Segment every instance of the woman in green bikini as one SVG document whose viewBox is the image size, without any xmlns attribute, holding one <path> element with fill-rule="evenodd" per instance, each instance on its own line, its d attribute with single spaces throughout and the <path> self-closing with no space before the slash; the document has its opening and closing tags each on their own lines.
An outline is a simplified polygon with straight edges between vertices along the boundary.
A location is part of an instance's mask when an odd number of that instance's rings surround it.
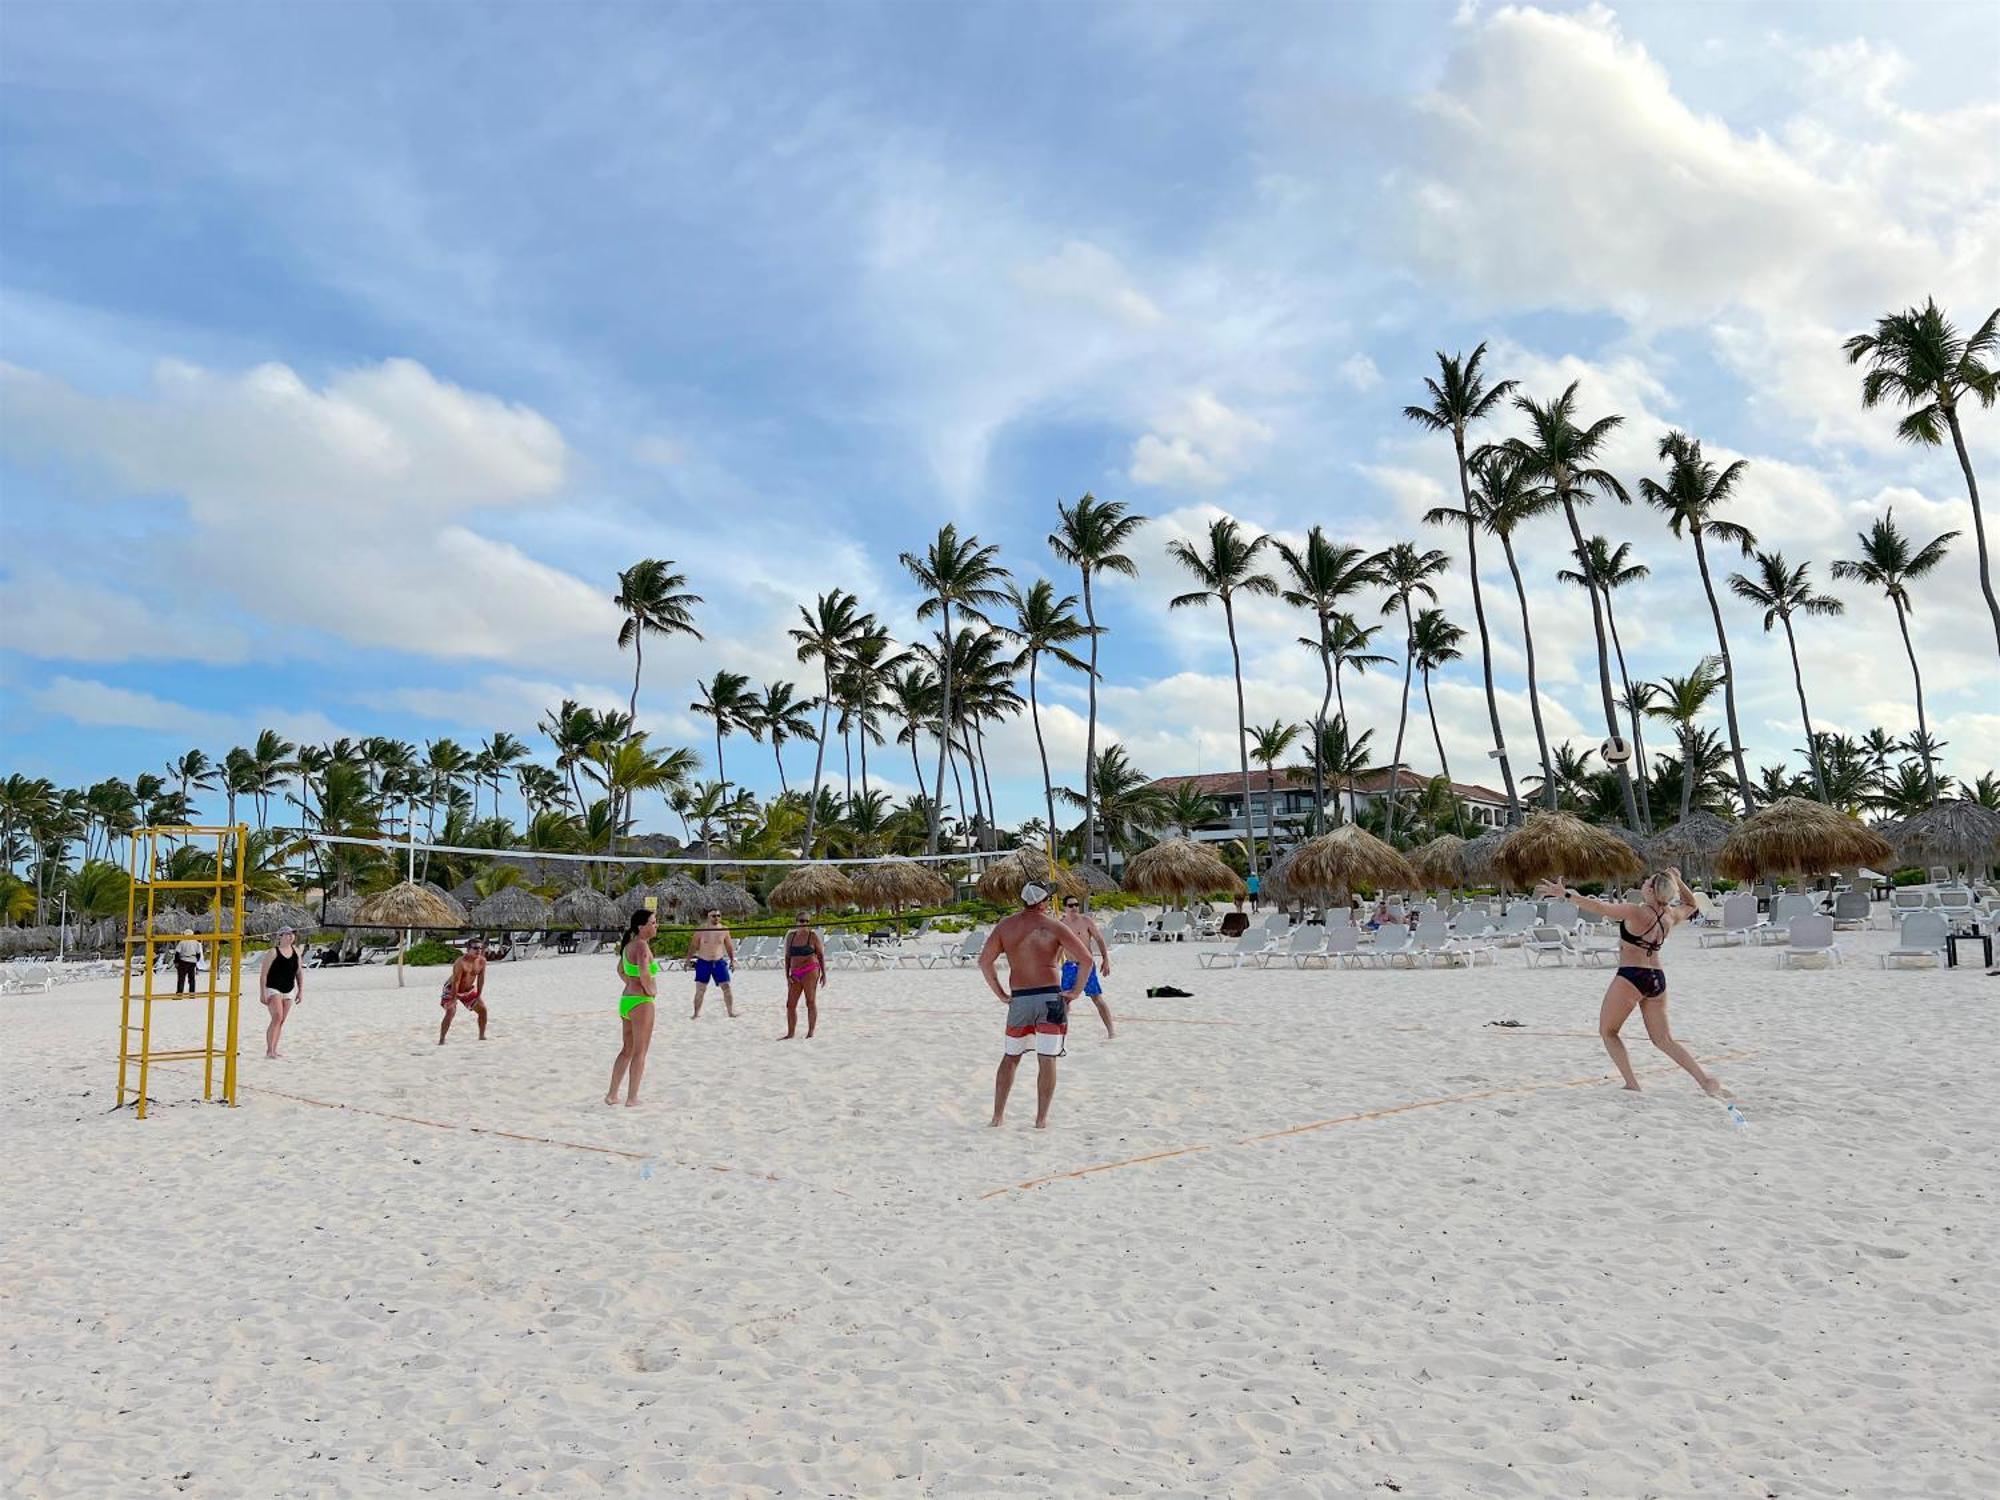
<svg viewBox="0 0 2000 1500">
<path fill-rule="evenodd" d="M 654 1002 L 660 965 L 652 956 L 650 941 L 658 929 L 655 912 L 642 908 L 632 913 L 619 950 L 619 969 L 623 990 L 619 1005 L 623 1041 L 612 1070 L 605 1104 L 616 1105 L 621 1079 L 627 1084 L 626 1108 L 636 1106 L 655 1019 Z"/>
</svg>

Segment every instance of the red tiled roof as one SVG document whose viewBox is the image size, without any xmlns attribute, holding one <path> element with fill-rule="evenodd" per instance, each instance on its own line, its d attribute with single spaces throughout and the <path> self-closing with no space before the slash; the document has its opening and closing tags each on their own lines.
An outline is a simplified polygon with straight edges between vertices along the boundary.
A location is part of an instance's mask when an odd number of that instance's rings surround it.
<svg viewBox="0 0 2000 1500">
<path fill-rule="evenodd" d="M 1242 777 L 1239 770 L 1196 775 L 1159 777 L 1150 784 L 1153 788 L 1169 794 L 1182 787 L 1189 787 L 1204 796 L 1241 795 Z M 1311 790 L 1311 767 L 1274 770 L 1252 769 L 1249 780 L 1252 792 Z M 1479 784 L 1452 782 L 1454 793 L 1467 800 L 1505 807 L 1505 793 Z M 1389 789 L 1391 774 L 1388 768 L 1373 769 L 1352 779 L 1353 790 L 1363 794 L 1380 794 Z M 1398 771 L 1398 788 L 1416 790 L 1429 783 L 1430 777 L 1404 766 Z M 1337 780 L 1329 785 L 1329 790 L 1345 789 L 1345 783 Z"/>
</svg>

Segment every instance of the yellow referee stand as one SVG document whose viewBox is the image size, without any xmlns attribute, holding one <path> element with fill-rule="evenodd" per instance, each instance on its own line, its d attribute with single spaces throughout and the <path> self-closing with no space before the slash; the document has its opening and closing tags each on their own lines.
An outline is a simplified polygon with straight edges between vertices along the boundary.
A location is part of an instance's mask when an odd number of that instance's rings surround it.
<svg viewBox="0 0 2000 1500">
<path fill-rule="evenodd" d="M 203 1099 L 215 1099 L 216 1062 L 222 1063 L 221 1100 L 232 1108 L 236 1104 L 238 1035 L 244 911 L 243 861 L 248 831 L 247 825 L 146 827 L 132 834 L 121 1017 L 118 1106 L 124 1107 L 136 1063 L 136 1086 L 130 1089 L 139 1119 L 147 1115 L 150 1065 L 155 1062 L 201 1059 L 204 1063 Z M 208 948 L 207 1016 L 204 1045 L 155 1049 L 153 1006 L 176 1001 L 200 1002 L 204 996 L 156 993 L 156 950 L 185 941 L 179 933 L 162 937 L 153 932 L 159 892 L 205 892 L 208 899 L 208 932 L 194 937 Z M 212 876 L 202 879 L 165 878 L 168 862 L 159 847 L 162 839 L 184 845 L 214 840 Z M 221 1045 L 217 1046 L 218 1006 L 226 1002 Z M 135 996 L 134 956 L 140 959 L 140 990 Z M 227 952 L 227 985 L 221 981 Z M 133 1021 L 136 1000 L 140 1017 Z"/>
</svg>

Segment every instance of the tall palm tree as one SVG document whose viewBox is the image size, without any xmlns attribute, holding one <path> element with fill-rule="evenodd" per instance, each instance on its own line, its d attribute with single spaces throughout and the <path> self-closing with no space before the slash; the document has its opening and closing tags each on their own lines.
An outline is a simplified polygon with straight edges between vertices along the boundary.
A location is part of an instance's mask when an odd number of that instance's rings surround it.
<svg viewBox="0 0 2000 1500">
<path fill-rule="evenodd" d="M 808 800 L 802 852 L 810 857 L 820 803 L 825 754 L 834 694 L 833 677 L 844 665 L 853 641 L 868 630 L 871 617 L 861 612 L 856 596 L 837 588 L 818 597 L 811 612 L 800 607 L 801 626 L 789 630 L 799 662 L 819 661 L 822 668 L 821 720 L 817 737 L 812 791 Z"/>
<path fill-rule="evenodd" d="M 1861 385 L 1864 407 L 1872 408 L 1888 396 L 1910 409 L 1898 426 L 1899 437 L 1926 446 L 1941 446 L 1945 429 L 1949 431 L 1965 480 L 1974 523 L 1980 582 L 1994 626 L 1996 645 L 2000 645 L 2000 599 L 1996 599 L 1977 484 L 1959 421 L 1959 405 L 1968 395 L 1990 409 L 2000 391 L 2000 374 L 1986 363 L 2000 341 L 2000 308 L 1989 314 L 1969 340 L 1961 336 L 1932 298 L 1923 306 L 1879 318 L 1874 333 L 1852 336 L 1843 346 L 1850 363 L 1869 363 Z"/>
<path fill-rule="evenodd" d="M 635 652 L 635 670 L 627 715 L 636 726 L 636 705 L 643 662 L 643 643 L 647 633 L 664 636 L 683 634 L 698 640 L 703 636 L 693 623 L 693 607 L 704 602 L 700 596 L 685 592 L 686 576 L 674 571 L 672 560 L 644 559 L 619 573 L 619 590 L 611 602 L 626 615 L 616 639 L 620 650 L 630 646 Z"/>
<path fill-rule="evenodd" d="M 1278 762 L 1285 758 L 1304 733 L 1306 726 L 1275 720 L 1269 726 L 1252 726 L 1250 730 L 1251 744 L 1250 757 L 1269 774 L 1275 772 Z"/>
<path fill-rule="evenodd" d="M 1672 723 L 1680 745 L 1681 787 L 1679 818 L 1685 820 L 1691 810 L 1697 768 L 1702 758 L 1697 747 L 1697 721 L 1722 683 L 1721 664 L 1717 658 L 1707 657 L 1697 664 L 1693 672 L 1683 677 L 1666 676 L 1661 681 L 1661 701 L 1647 710 L 1653 717 Z"/>
<path fill-rule="evenodd" d="M 1109 848 L 1130 850 L 1151 833 L 1171 823 L 1172 805 L 1167 795 L 1152 784 L 1150 778 L 1130 762 L 1122 745 L 1109 745 L 1092 768 L 1094 787 L 1089 795 L 1062 787 L 1057 793 L 1067 804 L 1080 808 L 1089 800 L 1096 808 Z"/>
<path fill-rule="evenodd" d="M 268 824 L 269 799 L 281 792 L 286 782 L 299 771 L 296 756 L 298 747 L 274 730 L 262 730 L 248 753 L 250 764 L 246 778 L 247 789 L 257 802 L 260 831 Z"/>
<path fill-rule="evenodd" d="M 567 778 L 574 805 L 580 809 L 585 805 L 578 770 L 592 753 L 596 745 L 605 737 L 601 718 L 596 711 L 579 705 L 575 700 L 564 699 L 558 706 L 548 711 L 536 727 L 550 740 L 556 752 L 555 768 Z"/>
<path fill-rule="evenodd" d="M 1417 615 L 1411 627 L 1411 654 L 1422 677 L 1425 700 L 1444 781 L 1451 786 L 1451 771 L 1442 739 L 1431 689 L 1431 673 L 1463 655 L 1460 646 L 1467 632 L 1448 620 L 1440 608 L 1427 608 Z M 1455 794 L 1452 799 L 1457 834 L 1464 836 L 1462 807 Z"/>
<path fill-rule="evenodd" d="M 1717 639 L 1728 730 L 1742 808 L 1746 817 L 1755 807 L 1737 714 L 1733 666 L 1718 599 L 1707 560 L 1705 541 L 1710 538 L 1739 548 L 1745 558 L 1751 555 L 1756 539 L 1747 527 L 1721 518 L 1716 512 L 1732 498 L 1736 486 L 1748 466 L 1746 460 L 1738 459 L 1720 471 L 1704 457 L 1700 442 L 1678 431 L 1670 431 L 1661 439 L 1657 455 L 1669 465 L 1664 485 L 1647 478 L 1640 481 L 1640 492 L 1647 502 L 1666 515 L 1674 536 L 1691 536 Z"/>
<path fill-rule="evenodd" d="M 1308 531 L 1304 548 L 1296 549 L 1282 540 L 1275 543 L 1288 577 L 1281 596 L 1288 605 L 1312 612 L 1315 624 L 1314 636 L 1300 640 L 1319 655 L 1324 675 L 1323 699 L 1317 722 L 1324 723 L 1335 695 L 1334 626 L 1342 601 L 1374 583 L 1372 556 L 1360 547 L 1332 543 L 1317 524 Z M 1314 832 L 1322 831 L 1325 812 L 1325 788 L 1317 758 L 1314 762 Z"/>
<path fill-rule="evenodd" d="M 1449 571 L 1449 556 L 1437 549 L 1423 550 L 1416 543 L 1406 542 L 1393 545 L 1376 556 L 1375 567 L 1377 582 L 1390 591 L 1381 611 L 1385 616 L 1400 612 L 1404 621 L 1405 670 L 1397 732 L 1390 770 L 1390 796 L 1387 801 L 1386 836 L 1393 839 L 1397 806 L 1396 792 L 1399 788 L 1410 691 L 1415 668 L 1413 599 L 1420 595 L 1435 602 L 1438 594 L 1430 580 Z"/>
<path fill-rule="evenodd" d="M 870 744 L 880 745 L 884 742 L 880 727 L 884 696 L 891 680 L 908 659 L 909 653 L 895 647 L 886 631 L 869 618 L 868 626 L 851 644 L 844 670 L 837 676 L 836 693 L 843 705 L 843 715 L 858 731 L 862 796 L 869 794 L 868 752 Z"/>
<path fill-rule="evenodd" d="M 1168 793 L 1164 813 L 1164 824 L 1178 829 L 1181 837 L 1192 837 L 1195 831 L 1216 819 L 1219 811 L 1215 803 L 1184 780 Z"/>
<path fill-rule="evenodd" d="M 1211 522 L 1204 550 L 1178 539 L 1169 542 L 1167 553 L 1193 576 L 1200 588 L 1172 598 L 1170 608 L 1201 607 L 1218 600 L 1223 608 L 1234 674 L 1246 852 L 1252 874 L 1259 870 L 1251 803 L 1247 725 L 1234 607 L 1236 596 L 1276 595 L 1281 591 L 1272 577 L 1256 570 L 1258 554 L 1270 539 L 1265 535 L 1247 539 L 1235 519 L 1224 517 Z"/>
<path fill-rule="evenodd" d="M 1508 440 L 1507 449 L 1520 463 L 1523 479 L 1564 512 L 1576 554 L 1586 548 L 1576 510 L 1598 493 L 1629 504 L 1629 497 L 1615 476 L 1597 464 L 1603 446 L 1624 419 L 1614 413 L 1580 428 L 1575 417 L 1578 382 L 1573 382 L 1558 398 L 1542 404 L 1518 395 L 1513 404 L 1529 420 L 1530 436 Z M 1601 700 L 1608 736 L 1618 737 L 1618 720 L 1611 680 L 1607 633 L 1600 597 L 1594 586 L 1589 591 L 1598 659 Z M 1619 766 L 1619 779 L 1627 826 L 1637 826 L 1638 813 L 1628 764 Z"/>
<path fill-rule="evenodd" d="M 1026 666 L 1028 677 L 1028 701 L 1042 770 L 1049 832 L 1052 841 L 1057 827 L 1054 805 L 1054 789 L 1039 712 L 1038 689 L 1038 664 L 1045 654 L 1071 669 L 1088 673 L 1090 666 L 1071 649 L 1091 636 L 1090 628 L 1076 618 L 1077 595 L 1057 596 L 1049 580 L 1037 580 L 1025 594 L 1010 583 L 1007 596 L 1014 609 L 1014 622 L 1005 630 L 1022 647 L 1012 663 L 1014 671 Z"/>
<path fill-rule="evenodd" d="M 909 747 L 913 771 L 913 784 L 921 796 L 924 780 L 917 751 L 919 735 L 936 719 L 939 688 L 937 677 L 923 662 L 926 658 L 910 659 L 889 681 L 886 687 L 886 701 L 893 714 L 903 724 L 896 741 Z"/>
<path fill-rule="evenodd" d="M 1860 581 L 1881 589 L 1892 602 L 1912 673 L 1919 731 L 1928 740 L 1922 681 L 1907 624 L 1907 615 L 1913 607 L 1908 588 L 1909 582 L 1930 574 L 1943 560 L 1950 544 L 1959 534 L 1956 530 L 1944 533 L 1916 548 L 1894 523 L 1892 507 L 1866 531 L 1857 534 L 1861 555 L 1854 559 L 1837 560 L 1831 565 L 1834 578 Z"/>
<path fill-rule="evenodd" d="M 1348 788 L 1346 821 L 1356 821 L 1356 802 L 1353 788 L 1357 779 L 1370 769 L 1371 744 L 1374 731 L 1369 729 L 1354 737 L 1345 716 L 1339 716 L 1331 723 L 1318 722 L 1312 728 L 1309 745 L 1316 773 Z M 1334 809 L 1336 823 L 1342 822 L 1341 801 L 1336 797 Z"/>
<path fill-rule="evenodd" d="M 1787 640 L 1815 786 L 1819 801 L 1829 802 L 1828 785 L 1821 759 L 1819 742 L 1812 725 L 1800 667 L 1792 621 L 1795 614 L 1827 616 L 1842 614 L 1844 606 L 1840 600 L 1814 591 L 1808 581 L 1809 564 L 1801 563 L 1795 569 L 1787 564 L 1781 552 L 1759 552 L 1754 555 L 1759 571 L 1756 580 L 1734 572 L 1727 581 L 1735 596 L 1764 610 L 1763 627 L 1768 635 L 1775 621 L 1782 623 Z"/>
<path fill-rule="evenodd" d="M 799 698 L 796 683 L 779 680 L 765 683 L 759 698 L 758 730 L 770 740 L 782 794 L 789 791 L 782 756 L 783 743 L 792 739 L 814 740 L 817 736 L 809 715 L 809 703 Z"/>
<path fill-rule="evenodd" d="M 997 562 L 998 546 L 980 543 L 976 536 L 960 537 L 954 524 L 946 523 L 923 554 L 902 553 L 899 560 L 926 595 L 917 612 L 919 620 L 940 617 L 940 635 L 947 644 L 953 639 L 952 610 L 955 605 L 963 617 L 984 623 L 987 609 L 1005 599 L 1000 587 L 1009 575 Z M 942 799 L 946 749 L 955 721 L 951 653 L 948 647 L 941 655 L 940 743 L 932 801 L 932 822 L 926 833 L 926 853 L 937 853 L 938 831 L 937 805 Z"/>
<path fill-rule="evenodd" d="M 168 778 L 178 783 L 180 794 L 184 803 L 188 803 L 194 790 L 212 790 L 218 785 L 220 770 L 205 752 L 196 748 L 167 763 Z"/>
<path fill-rule="evenodd" d="M 1098 628 L 1094 610 L 1093 577 L 1101 572 L 1136 578 L 1138 566 L 1122 551 L 1145 523 L 1146 517 L 1130 513 L 1124 502 L 1098 500 L 1087 491 L 1073 506 L 1058 502 L 1059 526 L 1047 539 L 1057 560 L 1079 569 L 1086 625 L 1091 637 L 1088 657 L 1085 799 L 1083 863 L 1095 863 L 1093 806 L 1094 784 L 1087 769 L 1096 764 Z"/>
<path fill-rule="evenodd" d="M 14 772 L 0 782 L 0 845 L 6 849 L 6 873 L 11 877 L 14 872 L 14 833 L 32 828 L 47 817 L 47 805 L 55 800 L 56 788 L 48 778 L 30 778 Z"/>
<path fill-rule="evenodd" d="M 493 793 L 494 818 L 499 818 L 503 781 L 511 770 L 528 756 L 527 747 L 516 737 L 505 731 L 497 731 L 483 744 L 479 757 L 484 775 Z"/>
<path fill-rule="evenodd" d="M 1558 570 L 1558 579 L 1586 589 L 1594 585 L 1601 594 L 1623 689 L 1622 700 L 1632 727 L 1633 747 L 1640 770 L 1638 789 L 1642 831 L 1651 829 L 1648 764 L 1638 707 L 1632 702 L 1633 683 L 1627 670 L 1612 599 L 1617 589 L 1648 578 L 1651 570 L 1644 564 L 1628 562 L 1632 549 L 1631 543 L 1619 543 L 1614 549 L 1608 538 L 1600 534 L 1589 537 L 1577 570 Z"/>
<path fill-rule="evenodd" d="M 1487 388 L 1480 367 L 1486 348 L 1484 341 L 1468 356 L 1436 353 L 1440 375 L 1425 380 L 1431 403 L 1404 407 L 1404 416 L 1434 432 L 1450 433 L 1462 499 L 1460 507 L 1435 507 L 1424 516 L 1426 524 L 1463 526 L 1467 547 L 1467 572 L 1471 585 L 1490 723 L 1513 823 L 1521 821 L 1521 809 L 1504 740 L 1493 674 L 1491 645 L 1484 610 L 1476 547 L 1479 526 L 1469 481 L 1466 430 L 1487 417 L 1514 392 L 1518 382 L 1507 379 Z"/>
<path fill-rule="evenodd" d="M 688 706 L 691 713 L 711 718 L 717 753 L 717 779 L 723 794 L 727 796 L 729 785 L 724 762 L 724 741 L 728 735 L 738 729 L 752 729 L 757 723 L 761 705 L 749 686 L 748 675 L 718 669 L 710 681 L 697 683 L 698 700 Z"/>
<path fill-rule="evenodd" d="M 1365 732 L 1354 740 L 1344 706 L 1344 673 L 1349 670 L 1362 677 L 1370 670 L 1393 666 L 1395 658 L 1371 650 L 1374 639 L 1384 626 L 1362 626 L 1352 613 L 1340 612 L 1331 620 L 1326 643 L 1332 661 L 1336 716 L 1342 728 L 1341 742 L 1363 743 L 1372 737 L 1373 730 Z M 1356 810 L 1355 791 L 1350 781 L 1347 788 L 1348 798 L 1347 819 L 1353 821 Z M 1322 643 L 1301 638 L 1300 643 L 1317 650 Z M 1316 738 L 1325 738 L 1315 730 Z M 1380 581 L 1371 577 L 1371 583 Z"/>
<path fill-rule="evenodd" d="M 1546 805 L 1554 808 L 1555 782 L 1550 772 L 1550 749 L 1540 707 L 1536 657 L 1526 594 L 1512 539 L 1519 526 L 1553 508 L 1557 503 L 1552 493 L 1531 483 L 1519 458 L 1502 447 L 1488 445 L 1475 453 L 1471 471 L 1476 482 L 1468 502 L 1482 529 L 1500 539 L 1515 589 L 1522 623 L 1531 716 L 1537 740 Z"/>
</svg>

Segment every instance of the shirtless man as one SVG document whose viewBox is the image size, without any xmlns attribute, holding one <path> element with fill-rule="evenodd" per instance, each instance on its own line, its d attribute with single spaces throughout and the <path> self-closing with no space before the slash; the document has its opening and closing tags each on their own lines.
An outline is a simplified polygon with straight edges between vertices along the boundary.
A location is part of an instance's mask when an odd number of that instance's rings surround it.
<svg viewBox="0 0 2000 1500">
<path fill-rule="evenodd" d="M 732 967 L 735 957 L 733 940 L 717 909 L 706 912 L 705 923 L 691 934 L 689 953 L 693 963 L 695 982 L 691 1020 L 698 1020 L 708 985 L 713 982 L 720 988 L 729 1016 L 735 1017 L 732 983 Z"/>
<path fill-rule="evenodd" d="M 443 1046 L 458 1005 L 463 1004 L 477 1016 L 479 1040 L 486 1039 L 488 1013 L 483 1001 L 483 986 L 487 964 L 483 939 L 475 937 L 469 941 L 465 949 L 452 965 L 444 984 L 440 1000 L 444 1013 L 437 1044 Z"/>
<path fill-rule="evenodd" d="M 1107 1039 L 1115 1037 L 1113 1019 L 1099 983 L 1100 972 L 1107 979 L 1111 973 L 1111 960 L 1102 930 L 1090 915 L 1083 911 L 1079 899 L 1065 898 L 1062 925 L 1074 932 L 1085 941 L 1087 947 L 1094 943 L 1101 961 L 1089 970 L 1082 992 L 1092 1001 L 1106 1029 Z M 1077 964 L 1065 957 L 1061 982 L 1066 990 L 1074 986 Z"/>
<path fill-rule="evenodd" d="M 1038 1057 L 1036 1129 L 1046 1129 L 1057 1077 L 1056 1060 L 1064 1054 L 1069 1002 L 1076 997 L 1075 986 L 1065 991 L 1058 982 L 1059 966 L 1065 956 L 1074 960 L 1080 973 L 1091 966 L 1091 953 L 1083 938 L 1048 914 L 1049 890 L 1031 881 L 1019 893 L 1023 910 L 998 922 L 983 948 L 978 965 L 995 997 L 1008 1006 L 1003 1056 L 996 1073 L 993 1127 L 999 1127 L 1021 1057 L 1032 1047 Z M 1008 963 L 1011 992 L 1000 984 L 995 968 L 1003 955 Z"/>
</svg>

